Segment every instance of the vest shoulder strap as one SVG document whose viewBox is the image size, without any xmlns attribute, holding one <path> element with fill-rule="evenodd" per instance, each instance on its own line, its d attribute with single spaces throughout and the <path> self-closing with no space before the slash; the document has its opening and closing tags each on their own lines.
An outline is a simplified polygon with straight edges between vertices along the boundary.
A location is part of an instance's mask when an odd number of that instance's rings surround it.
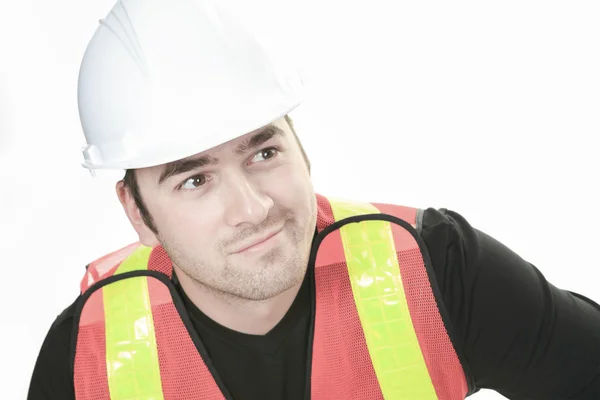
<svg viewBox="0 0 600 400">
<path fill-rule="evenodd" d="M 360 202 L 338 199 L 317 194 L 317 207 L 318 211 L 317 228 L 319 232 L 335 222 L 350 217 L 369 214 L 385 214 L 393 216 L 406 222 L 416 229 L 418 228 L 418 220 L 422 210 L 413 207 L 383 203 L 376 203 Z"/>
<path fill-rule="evenodd" d="M 80 289 L 82 294 L 86 292 L 91 286 L 105 279 L 115 275 L 133 271 L 150 270 L 161 272 L 170 278 L 172 273 L 172 266 L 166 253 L 161 246 L 153 248 L 142 245 L 140 242 L 136 242 L 105 255 L 90 263 L 86 268 L 86 272 L 80 284 Z"/>
</svg>

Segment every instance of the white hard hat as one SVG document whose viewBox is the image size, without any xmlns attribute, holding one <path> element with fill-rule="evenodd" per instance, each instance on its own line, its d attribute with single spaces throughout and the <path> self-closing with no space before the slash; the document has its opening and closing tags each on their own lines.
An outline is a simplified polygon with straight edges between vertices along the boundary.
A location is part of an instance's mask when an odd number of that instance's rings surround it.
<svg viewBox="0 0 600 400">
<path fill-rule="evenodd" d="M 83 166 L 91 170 L 142 168 L 166 163 L 193 155 L 262 127 L 287 114 L 302 102 L 302 80 L 296 69 L 279 60 L 252 34 L 215 2 L 207 0 L 121 0 L 113 8 L 97 29 L 85 52 L 79 73 L 78 90 L 79 115 L 86 141 Z"/>
</svg>

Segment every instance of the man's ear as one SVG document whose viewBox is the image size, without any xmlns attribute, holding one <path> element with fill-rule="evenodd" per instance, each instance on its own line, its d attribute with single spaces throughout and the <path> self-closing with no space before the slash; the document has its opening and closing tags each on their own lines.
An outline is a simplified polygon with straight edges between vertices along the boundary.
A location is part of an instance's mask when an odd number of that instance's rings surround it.
<svg viewBox="0 0 600 400">
<path fill-rule="evenodd" d="M 154 247 L 160 244 L 155 234 L 146 224 L 138 207 L 137 206 L 129 188 L 125 185 L 123 181 L 119 181 L 116 185 L 116 191 L 120 202 L 130 222 L 137 233 L 140 241 L 143 245 L 150 247 Z"/>
</svg>

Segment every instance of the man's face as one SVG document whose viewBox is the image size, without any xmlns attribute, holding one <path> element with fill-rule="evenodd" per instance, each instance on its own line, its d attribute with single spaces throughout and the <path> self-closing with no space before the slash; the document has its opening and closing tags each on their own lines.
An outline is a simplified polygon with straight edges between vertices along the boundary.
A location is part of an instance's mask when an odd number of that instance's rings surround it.
<svg viewBox="0 0 600 400">
<path fill-rule="evenodd" d="M 305 160 L 287 122 L 282 118 L 268 126 L 206 151 L 174 163 L 137 170 L 137 180 L 141 195 L 159 233 L 153 234 L 146 228 L 136 227 L 143 243 L 150 246 L 162 245 L 177 268 L 196 281 L 214 290 L 250 300 L 265 300 L 277 295 L 299 283 L 304 278 L 316 223 L 316 199 Z"/>
</svg>

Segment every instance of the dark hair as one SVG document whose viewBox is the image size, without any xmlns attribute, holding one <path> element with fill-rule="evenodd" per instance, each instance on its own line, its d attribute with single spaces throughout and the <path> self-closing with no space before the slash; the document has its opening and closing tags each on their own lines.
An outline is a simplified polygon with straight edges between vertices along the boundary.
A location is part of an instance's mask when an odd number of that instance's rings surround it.
<svg viewBox="0 0 600 400">
<path fill-rule="evenodd" d="M 134 200 L 135 203 L 145 224 L 153 233 L 158 234 L 158 232 L 152 217 L 147 208 L 142 198 L 138 183 L 136 178 L 134 169 L 127 169 L 123 181 L 124 185 L 129 191 Z"/>
<path fill-rule="evenodd" d="M 136 179 L 134 168 L 126 170 L 124 178 L 122 180 L 126 189 L 128 189 L 136 205 L 145 224 L 154 234 L 159 234 L 152 217 L 147 208 L 142 198 L 138 183 Z M 303 156 L 310 173 L 310 162 L 302 145 L 297 135 L 291 118 L 286 114 L 285 119 L 290 127 Z"/>
</svg>

